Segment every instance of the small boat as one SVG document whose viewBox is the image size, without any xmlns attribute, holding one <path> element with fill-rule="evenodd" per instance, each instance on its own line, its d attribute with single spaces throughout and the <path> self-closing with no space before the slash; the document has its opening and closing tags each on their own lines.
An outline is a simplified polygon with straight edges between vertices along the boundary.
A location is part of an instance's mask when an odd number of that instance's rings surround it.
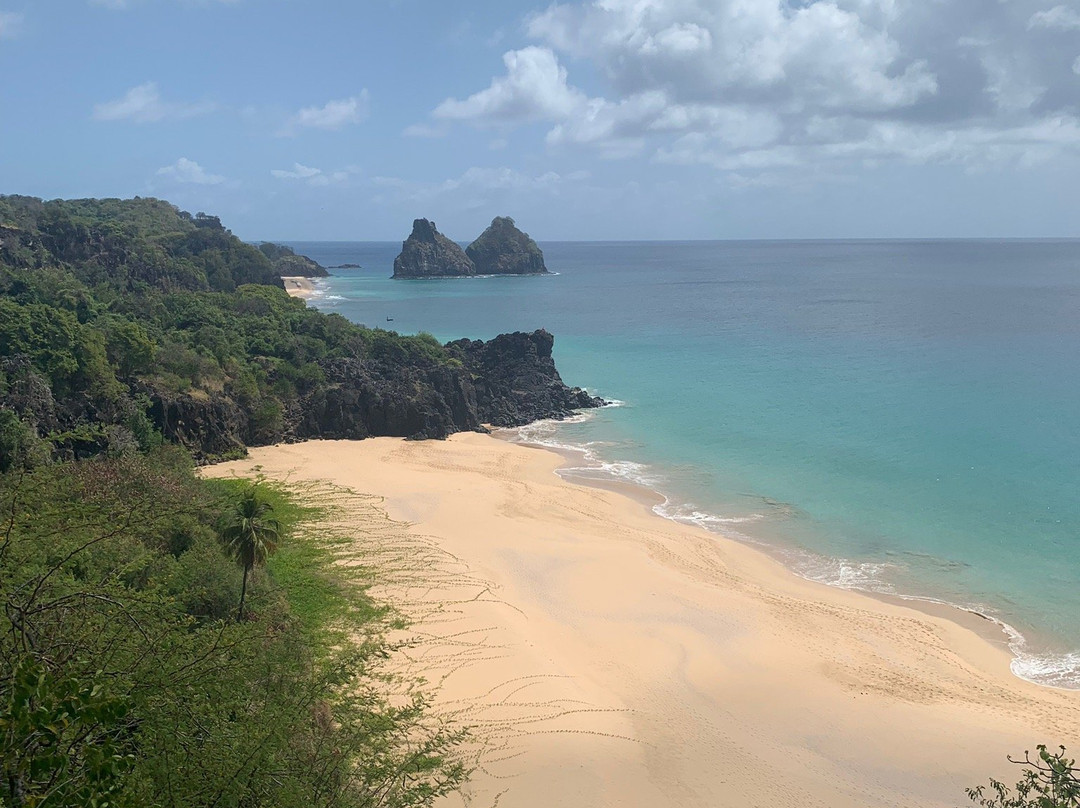
<svg viewBox="0 0 1080 808">
<path fill-rule="evenodd" d="M 387 322 L 393 322 L 393 318 L 388 316 L 386 319 Z"/>
</svg>

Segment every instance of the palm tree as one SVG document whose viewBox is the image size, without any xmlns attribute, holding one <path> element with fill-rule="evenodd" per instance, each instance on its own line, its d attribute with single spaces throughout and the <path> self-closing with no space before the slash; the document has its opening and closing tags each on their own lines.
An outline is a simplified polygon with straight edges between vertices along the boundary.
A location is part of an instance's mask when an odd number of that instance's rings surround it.
<svg viewBox="0 0 1080 808">
<path fill-rule="evenodd" d="M 259 497 L 257 489 L 253 485 L 244 494 L 231 513 L 221 532 L 221 538 L 228 552 L 243 569 L 243 582 L 237 620 L 242 620 L 248 576 L 254 567 L 264 565 L 267 559 L 276 551 L 280 530 L 279 522 L 271 515 L 272 505 Z"/>
</svg>

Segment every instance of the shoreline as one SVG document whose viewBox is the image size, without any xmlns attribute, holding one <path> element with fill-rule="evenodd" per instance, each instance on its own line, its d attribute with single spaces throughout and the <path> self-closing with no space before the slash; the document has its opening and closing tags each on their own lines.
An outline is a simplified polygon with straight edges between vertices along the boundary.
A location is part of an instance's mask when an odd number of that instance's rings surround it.
<svg viewBox="0 0 1080 808">
<path fill-rule="evenodd" d="M 794 575 L 813 583 L 862 594 L 884 602 L 914 608 L 934 616 L 943 617 L 976 632 L 989 642 L 1006 648 L 1017 665 L 1010 669 L 1018 679 L 1048 688 L 1080 692 L 1080 651 L 1056 644 L 1061 639 L 1041 634 L 1030 628 L 1020 629 L 977 604 L 970 605 L 929 595 L 913 594 L 835 583 L 803 573 L 789 551 L 804 552 L 823 559 L 838 560 L 834 557 L 799 548 L 786 547 L 781 541 L 755 537 L 740 538 L 737 533 L 701 527 L 715 536 L 751 547 L 774 559 Z M 610 474 L 606 479 L 603 468 L 597 467 L 597 476 L 560 469 L 560 476 L 571 482 L 622 494 L 639 501 L 656 516 L 680 524 L 689 524 L 688 520 L 664 513 L 658 508 L 670 500 L 648 483 Z M 564 466 L 576 466 L 583 457 L 588 461 L 589 453 L 586 449 L 569 445 L 549 443 L 519 435 L 519 428 L 493 428 L 492 433 L 501 440 L 553 452 L 565 458 Z M 283 278 L 283 281 L 297 280 L 306 281 L 311 291 L 289 292 L 308 301 L 322 292 L 308 279 Z M 1066 659 L 1071 666 L 1064 672 L 1058 666 Z M 446 278 L 408 278 L 405 280 L 446 280 Z M 622 406 L 623 402 L 613 400 L 609 406 Z M 503 277 L 497 276 L 466 276 L 470 278 Z M 1039 649 L 1031 652 L 1031 642 Z M 1049 659 L 1051 667 L 1042 667 Z M 594 411 L 583 411 L 586 417 Z M 548 423 L 541 421 L 526 426 Z M 1028 674 L 1020 673 L 1027 666 Z"/>
<path fill-rule="evenodd" d="M 306 300 L 311 298 L 315 293 L 316 290 L 312 279 L 302 276 L 280 276 L 286 291 L 290 296 Z"/>
<path fill-rule="evenodd" d="M 414 621 L 410 659 L 437 689 L 436 704 L 478 730 L 477 773 L 467 795 L 479 803 L 526 808 L 555 805 L 715 806 L 955 807 L 963 802 L 963 788 L 1015 774 L 1004 756 L 1040 744 L 1080 744 L 1080 694 L 1031 684 L 1011 674 L 1008 651 L 950 618 L 800 578 L 757 548 L 659 516 L 625 493 L 578 485 L 557 475 L 561 454 L 465 432 L 441 443 L 378 438 L 359 442 L 323 441 L 254 449 L 248 459 L 209 467 L 207 474 L 262 474 L 293 483 L 324 479 L 375 498 L 397 533 L 373 546 L 375 572 L 385 568 L 390 582 L 376 593 L 391 604 L 407 603 Z M 360 543 L 374 530 L 366 521 L 356 527 Z"/>
<path fill-rule="evenodd" d="M 1033 653 L 1027 651 L 1031 637 L 1005 620 L 976 606 L 955 602 L 930 595 L 906 594 L 832 582 L 803 573 L 792 555 L 810 551 L 789 547 L 779 540 L 747 536 L 720 528 L 707 527 L 695 521 L 666 513 L 662 509 L 672 501 L 649 482 L 613 473 L 605 467 L 609 464 L 584 446 L 543 440 L 525 432 L 540 425 L 559 425 L 562 421 L 538 421 L 523 427 L 492 430 L 496 437 L 511 443 L 556 453 L 566 461 L 557 471 L 560 477 L 573 483 L 621 493 L 642 503 L 652 514 L 674 523 L 698 527 L 725 541 L 733 541 L 767 555 L 800 579 L 827 587 L 859 593 L 884 602 L 914 608 L 927 614 L 948 619 L 983 636 L 987 641 L 1005 648 L 1012 657 L 1011 672 L 1018 679 L 1043 687 L 1080 693 L 1080 651 L 1059 646 L 1051 650 Z M 1034 673 L 1026 676 L 1020 672 L 1025 666 L 1037 666 L 1043 678 Z M 1055 638 L 1042 636 L 1035 632 L 1034 638 L 1053 644 Z M 1064 673 L 1055 666 L 1068 659 L 1069 670 Z M 586 420 L 594 411 L 589 410 L 576 417 Z M 1052 660 L 1050 668 L 1045 667 L 1047 660 Z M 621 406 L 621 401 L 611 406 Z"/>
<path fill-rule="evenodd" d="M 777 562 L 793 575 L 812 584 L 853 592 L 896 606 L 913 608 L 930 616 L 949 620 L 966 629 L 974 632 L 991 644 L 1003 648 L 1015 659 L 1011 647 L 1012 635 L 1022 636 L 1019 632 L 1001 620 L 972 608 L 927 597 L 880 592 L 854 587 L 841 587 L 802 575 L 787 564 L 782 548 L 763 542 L 751 543 L 720 531 L 714 531 L 698 526 L 702 530 L 722 541 L 733 542 L 759 552 Z M 655 507 L 665 503 L 668 499 L 659 492 L 643 483 L 615 478 L 606 479 L 579 474 L 572 466 L 585 452 L 567 447 L 559 448 L 516 438 L 516 428 L 504 428 L 492 431 L 494 438 L 516 445 L 557 454 L 563 458 L 564 463 L 555 473 L 571 484 L 594 488 L 619 494 L 635 501 L 656 517 L 678 524 L 687 524 L 657 511 Z M 1010 669 L 1017 679 L 1042 687 L 1070 691 L 1080 691 L 1080 687 L 1061 687 L 1032 680 L 1018 675 Z"/>
</svg>

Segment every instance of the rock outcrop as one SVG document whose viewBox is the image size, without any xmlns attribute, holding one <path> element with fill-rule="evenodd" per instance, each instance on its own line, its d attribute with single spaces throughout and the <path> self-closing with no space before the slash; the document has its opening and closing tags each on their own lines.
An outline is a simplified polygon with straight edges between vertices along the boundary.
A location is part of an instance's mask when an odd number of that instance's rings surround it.
<svg viewBox="0 0 1080 808">
<path fill-rule="evenodd" d="M 256 423 L 227 393 L 200 397 L 148 389 L 152 419 L 168 440 L 181 444 L 203 461 L 244 451 L 244 447 L 310 439 L 359 439 L 383 435 L 416 439 L 443 438 L 460 431 L 483 431 L 483 423 L 507 428 L 546 418 L 563 419 L 579 409 L 602 406 L 604 402 L 580 389 L 565 386 L 552 360 L 553 335 L 542 330 L 529 333 L 503 334 L 487 342 L 462 339 L 446 345 L 455 362 L 421 362 L 412 364 L 359 358 L 332 358 L 319 363 L 328 385 L 309 392 L 270 422 Z"/>
<path fill-rule="evenodd" d="M 210 397 L 179 394 L 147 386 L 148 396 L 151 402 L 149 416 L 165 438 L 186 448 L 200 462 L 223 457 L 244 455 L 247 445 L 277 442 L 270 440 L 258 441 L 253 433 L 251 420 L 246 410 L 236 404 L 230 396 L 220 394 Z"/>
<path fill-rule="evenodd" d="M 579 409 L 601 407 L 605 402 L 581 389 L 567 387 L 563 382 L 552 359 L 553 336 L 544 329 L 530 333 L 518 332 L 500 335 L 487 342 L 464 339 L 449 343 L 447 348 L 460 359 L 473 378 L 479 422 L 500 427 L 520 426 L 541 419 L 563 419 Z"/>
<path fill-rule="evenodd" d="M 416 278 L 455 277 L 476 275 L 476 271 L 472 261 L 458 245 L 437 231 L 434 223 L 424 219 L 415 219 L 410 237 L 403 243 L 401 253 L 395 258 L 393 278 Z"/>
<path fill-rule="evenodd" d="M 486 275 L 509 274 L 542 274 L 547 272 L 542 251 L 533 239 L 517 227 L 513 219 L 508 217 L 496 217 L 491 224 L 466 250 L 467 256 L 472 260 L 478 274 Z"/>
<path fill-rule="evenodd" d="M 258 248 L 271 262 L 276 273 L 282 277 L 297 277 L 320 278 L 329 276 L 329 271 L 308 256 L 295 253 L 293 249 L 284 245 L 279 245 L 264 241 Z"/>
</svg>

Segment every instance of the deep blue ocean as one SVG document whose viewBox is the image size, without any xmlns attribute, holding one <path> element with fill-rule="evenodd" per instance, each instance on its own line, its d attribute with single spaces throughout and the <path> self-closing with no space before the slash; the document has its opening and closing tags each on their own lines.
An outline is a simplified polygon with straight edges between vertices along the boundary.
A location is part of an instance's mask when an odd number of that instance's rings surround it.
<svg viewBox="0 0 1080 808">
<path fill-rule="evenodd" d="M 667 498 L 658 511 L 746 541 L 767 544 L 800 574 L 840 586 L 941 600 L 978 610 L 1012 627 L 1016 674 L 1048 684 L 1080 687 L 1080 241 L 931 241 L 542 243 L 551 276 L 408 281 L 389 279 L 400 243 L 291 243 L 325 266 L 354 263 L 363 269 L 333 271 L 312 304 L 366 325 L 410 333 L 427 331 L 444 340 L 544 327 L 556 335 L 555 358 L 565 380 L 622 403 L 570 422 L 536 424 L 521 431 L 530 441 L 583 449 L 580 476 L 617 476 L 647 485 Z"/>
</svg>

